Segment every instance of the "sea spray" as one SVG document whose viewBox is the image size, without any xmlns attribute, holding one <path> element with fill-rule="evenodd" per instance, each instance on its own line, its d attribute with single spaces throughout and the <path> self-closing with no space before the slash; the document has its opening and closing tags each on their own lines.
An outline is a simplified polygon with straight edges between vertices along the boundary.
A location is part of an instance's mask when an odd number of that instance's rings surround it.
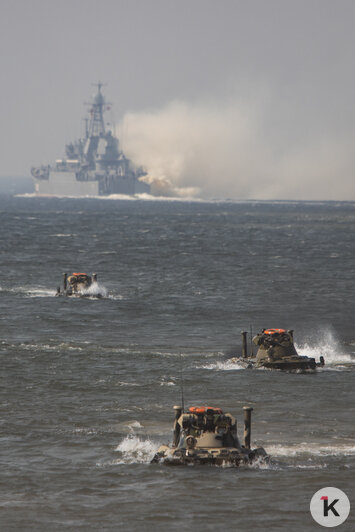
<svg viewBox="0 0 355 532">
<path fill-rule="evenodd" d="M 107 289 L 104 286 L 99 283 L 95 282 L 93 282 L 89 287 L 84 290 L 81 291 L 81 294 L 85 296 L 98 297 L 107 297 L 108 291 L 107 293 Z"/>
<path fill-rule="evenodd" d="M 299 355 L 304 356 L 312 357 L 318 360 L 320 356 L 324 356 L 326 365 L 330 364 L 335 365 L 345 363 L 355 363 L 355 359 L 351 357 L 351 355 L 344 353 L 344 352 L 340 343 L 336 338 L 333 332 L 329 330 L 321 332 L 321 336 L 319 333 L 314 341 L 312 339 L 302 344 L 295 345 Z"/>
<path fill-rule="evenodd" d="M 122 454 L 122 463 L 150 463 L 159 445 L 149 439 L 144 440 L 138 437 L 133 433 L 131 433 L 125 437 L 117 447 L 115 450 L 116 451 Z"/>
</svg>

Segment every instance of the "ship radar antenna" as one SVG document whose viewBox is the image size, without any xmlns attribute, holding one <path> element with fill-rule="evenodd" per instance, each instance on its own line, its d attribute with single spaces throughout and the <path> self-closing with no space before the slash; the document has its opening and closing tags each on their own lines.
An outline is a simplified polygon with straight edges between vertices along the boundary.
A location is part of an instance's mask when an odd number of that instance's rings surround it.
<svg viewBox="0 0 355 532">
<path fill-rule="evenodd" d="M 89 120 L 86 116 L 86 118 L 84 118 L 85 124 L 85 138 L 87 139 L 89 136 L 89 128 L 88 124 Z"/>
<path fill-rule="evenodd" d="M 101 91 L 101 89 L 105 84 L 99 81 L 93 85 L 97 87 L 98 91 L 96 95 L 93 99 L 92 103 L 88 104 L 90 107 L 89 111 L 90 115 L 87 137 L 96 137 L 105 136 L 106 133 L 104 119 L 103 115 L 107 105 L 111 105 L 106 102 L 104 97 Z"/>
<path fill-rule="evenodd" d="M 101 89 L 103 86 L 107 86 L 107 83 L 103 83 L 99 80 L 97 83 L 93 83 L 92 85 L 97 87 L 98 89 L 98 93 L 102 94 L 101 93 Z"/>
</svg>

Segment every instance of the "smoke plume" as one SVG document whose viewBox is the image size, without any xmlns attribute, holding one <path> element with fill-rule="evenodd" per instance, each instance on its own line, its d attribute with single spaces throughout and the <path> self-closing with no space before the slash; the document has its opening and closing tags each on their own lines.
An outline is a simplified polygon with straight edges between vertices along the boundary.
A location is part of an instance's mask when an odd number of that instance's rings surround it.
<svg viewBox="0 0 355 532">
<path fill-rule="evenodd" d="M 247 101 L 236 100 L 217 104 L 205 103 L 193 104 L 175 100 L 159 110 L 127 113 L 119 127 L 123 149 L 130 159 L 148 171 L 148 176 L 144 179 L 152 185 L 152 192 L 156 195 L 209 198 L 334 200 L 355 199 L 352 174 L 354 166 L 353 140 L 344 135 L 331 133 L 331 126 L 326 128 L 327 134 L 310 124 L 302 109 L 285 112 L 268 99 L 256 99 Z"/>
</svg>

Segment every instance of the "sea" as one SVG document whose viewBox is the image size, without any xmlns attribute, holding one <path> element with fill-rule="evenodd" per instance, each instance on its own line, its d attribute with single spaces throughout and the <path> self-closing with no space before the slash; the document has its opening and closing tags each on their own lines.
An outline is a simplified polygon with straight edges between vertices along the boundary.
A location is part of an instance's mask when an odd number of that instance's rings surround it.
<svg viewBox="0 0 355 532">
<path fill-rule="evenodd" d="M 0 347 L 1 365 L 0 408 L 0 528 L 2 532 L 111 531 L 318 531 L 323 528 L 313 520 L 310 511 L 310 499 L 321 487 L 336 487 L 346 493 L 352 506 L 348 519 L 336 530 L 353 532 L 355 497 L 355 380 L 355 202 L 274 202 L 192 201 L 109 198 L 84 199 L 1 196 L 0 201 Z M 265 447 L 271 461 L 242 467 L 192 466 L 173 467 L 150 463 L 160 444 L 171 442 L 175 404 L 189 406 L 216 406 L 237 416 L 240 439 L 243 435 L 243 406 L 252 406 L 252 447 Z M 233 358 L 241 352 L 241 330 L 254 335 L 263 328 L 292 329 L 299 354 L 325 359 L 325 366 L 310 374 L 245 369 Z M 62 286 L 63 273 L 79 272 L 98 273 L 98 284 L 87 298 L 56 297 L 57 287 Z"/>
</svg>

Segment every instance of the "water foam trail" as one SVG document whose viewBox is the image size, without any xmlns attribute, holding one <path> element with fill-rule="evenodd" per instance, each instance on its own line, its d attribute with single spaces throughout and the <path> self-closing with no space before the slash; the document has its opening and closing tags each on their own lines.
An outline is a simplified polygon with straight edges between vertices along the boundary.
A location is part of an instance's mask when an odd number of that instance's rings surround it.
<svg viewBox="0 0 355 532">
<path fill-rule="evenodd" d="M 342 346 L 331 331 L 324 331 L 320 340 L 317 337 L 316 343 L 311 343 L 305 342 L 304 344 L 296 345 L 296 348 L 299 354 L 303 356 L 313 357 L 318 361 L 320 356 L 324 356 L 326 364 L 336 365 L 344 363 L 349 364 L 355 363 L 355 358 L 343 351 Z"/>
<path fill-rule="evenodd" d="M 51 297 L 55 296 L 56 292 L 55 290 L 51 290 L 41 287 L 18 286 L 19 287 L 4 288 L 6 287 L 0 287 L 0 292 L 9 292 L 17 294 L 23 294 L 27 297 L 34 297 L 32 298 L 41 297 Z"/>
<path fill-rule="evenodd" d="M 268 453 L 273 457 L 291 457 L 312 456 L 316 457 L 337 456 L 355 456 L 355 443 L 332 445 L 326 445 L 314 443 L 303 442 L 298 444 L 282 445 L 283 444 L 266 445 Z"/>
<path fill-rule="evenodd" d="M 240 370 L 245 369 L 241 364 L 236 361 L 229 359 L 230 360 L 222 361 L 216 361 L 215 363 L 207 364 L 201 366 L 197 366 L 197 369 L 203 369 L 214 370 L 214 369 L 222 371 L 236 370 Z"/>
<path fill-rule="evenodd" d="M 128 434 L 117 447 L 114 451 L 121 453 L 121 458 L 115 463 L 117 464 L 149 463 L 152 459 L 157 450 L 159 444 L 153 442 L 149 439 L 143 440 L 133 434 Z"/>
<path fill-rule="evenodd" d="M 26 291 L 24 291 L 28 297 L 36 298 L 37 297 L 51 297 L 55 296 L 56 292 L 55 290 L 50 290 L 42 288 L 37 288 L 35 289 L 29 289 Z"/>
<path fill-rule="evenodd" d="M 39 287 L 18 286 L 9 288 L 0 287 L 0 292 L 11 292 L 17 294 L 23 294 L 25 297 L 32 298 L 56 297 L 56 290 Z M 107 289 L 102 285 L 94 281 L 91 286 L 84 290 L 80 292 L 81 295 L 94 298 L 97 297 L 107 298 L 120 300 L 124 297 L 120 295 L 109 295 Z"/>
</svg>

